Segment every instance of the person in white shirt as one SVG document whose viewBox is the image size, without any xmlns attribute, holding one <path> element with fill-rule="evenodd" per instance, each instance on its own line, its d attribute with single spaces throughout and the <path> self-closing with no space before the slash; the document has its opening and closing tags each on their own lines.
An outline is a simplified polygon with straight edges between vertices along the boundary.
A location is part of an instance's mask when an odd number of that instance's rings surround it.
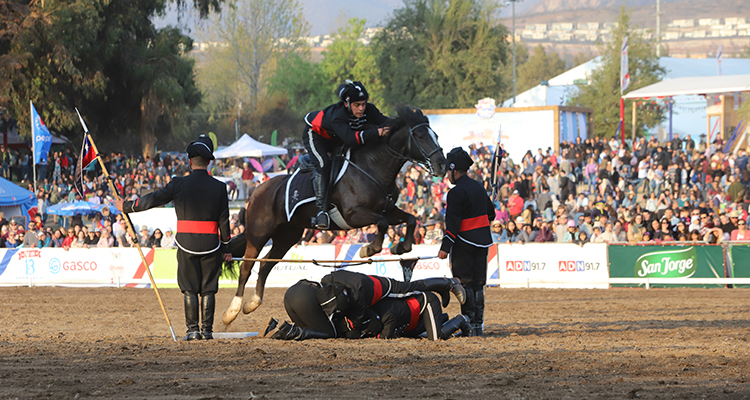
<svg viewBox="0 0 750 400">
<path fill-rule="evenodd" d="M 161 248 L 172 249 L 170 248 L 175 248 L 175 237 L 171 228 L 166 228 L 164 231 L 164 235 L 161 240 Z"/>
</svg>

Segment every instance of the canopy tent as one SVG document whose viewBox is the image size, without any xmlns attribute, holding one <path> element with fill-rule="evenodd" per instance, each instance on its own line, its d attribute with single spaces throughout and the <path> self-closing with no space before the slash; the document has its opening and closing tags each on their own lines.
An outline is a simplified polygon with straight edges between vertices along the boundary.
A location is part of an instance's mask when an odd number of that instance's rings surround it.
<svg viewBox="0 0 750 400">
<path fill-rule="evenodd" d="M 693 77 L 676 78 L 667 80 L 636 90 L 630 92 L 622 97 L 625 99 L 638 99 L 661 98 L 682 95 L 705 95 L 709 94 L 716 95 L 750 91 L 750 75 L 725 75 L 721 76 Z"/>
<path fill-rule="evenodd" d="M 217 159 L 224 158 L 247 157 L 261 157 L 287 154 L 288 152 L 285 148 L 277 147 L 262 143 L 255 140 L 245 133 L 243 136 L 231 145 L 215 152 L 214 155 Z"/>
<path fill-rule="evenodd" d="M 107 208 L 114 214 L 119 214 L 119 210 L 117 210 L 115 206 L 111 205 L 96 204 L 85 201 L 76 201 L 72 203 L 59 203 L 48 208 L 47 211 L 50 214 L 64 216 L 70 216 L 82 214 L 87 215 L 92 215 L 102 211 L 103 208 Z"/>
<path fill-rule="evenodd" d="M 35 194 L 5 179 L 0 178 L 0 210 L 4 213 L 6 218 L 10 220 L 13 216 L 21 216 L 26 218 L 24 225 L 36 214 L 38 205 Z"/>
</svg>

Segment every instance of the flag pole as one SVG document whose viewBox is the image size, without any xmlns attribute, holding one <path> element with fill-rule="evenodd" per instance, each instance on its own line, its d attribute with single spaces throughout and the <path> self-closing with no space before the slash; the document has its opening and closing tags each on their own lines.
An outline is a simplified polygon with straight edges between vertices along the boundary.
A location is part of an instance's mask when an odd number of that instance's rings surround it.
<svg viewBox="0 0 750 400">
<path fill-rule="evenodd" d="M 133 227 L 129 218 L 126 217 L 122 219 L 127 222 L 128 232 L 133 240 L 133 242 L 137 249 L 144 264 L 152 286 L 154 290 L 163 313 L 168 324 L 173 341 L 177 341 L 176 335 L 169 317 L 164 305 L 157 286 L 138 240 Z M 110 188 L 113 193 L 116 200 L 119 201 L 120 199 L 119 195 L 106 168 L 95 144 L 91 139 L 87 128 L 80 114 L 76 108 L 80 120 L 84 128 L 85 134 L 84 140 L 88 139 L 96 155 L 98 161 L 108 182 Z"/>
<path fill-rule="evenodd" d="M 35 195 L 37 190 L 36 175 L 36 161 L 35 156 L 36 148 L 34 137 L 34 132 L 33 103 L 30 99 L 30 110 L 31 128 L 32 150 L 32 154 L 33 186 L 33 192 Z"/>
</svg>

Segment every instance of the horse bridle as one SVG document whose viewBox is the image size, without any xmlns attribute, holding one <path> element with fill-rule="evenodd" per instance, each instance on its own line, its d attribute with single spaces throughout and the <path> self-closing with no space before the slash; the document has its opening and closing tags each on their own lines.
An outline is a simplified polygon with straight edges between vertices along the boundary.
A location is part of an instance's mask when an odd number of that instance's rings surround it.
<svg viewBox="0 0 750 400">
<path fill-rule="evenodd" d="M 429 171 L 431 175 L 434 175 L 434 171 L 430 160 L 431 156 L 438 152 L 442 151 L 442 149 L 438 143 L 438 147 L 428 154 L 415 138 L 414 140 L 414 131 L 425 125 L 430 131 L 431 129 L 428 122 L 424 122 L 416 125 L 413 127 L 409 126 L 409 138 L 407 144 L 407 154 L 411 154 L 412 141 L 418 149 L 426 161 L 417 160 L 411 157 L 405 156 L 392 149 L 389 145 L 389 142 L 386 142 L 386 148 L 391 155 L 398 159 L 405 160 L 426 167 Z"/>
</svg>

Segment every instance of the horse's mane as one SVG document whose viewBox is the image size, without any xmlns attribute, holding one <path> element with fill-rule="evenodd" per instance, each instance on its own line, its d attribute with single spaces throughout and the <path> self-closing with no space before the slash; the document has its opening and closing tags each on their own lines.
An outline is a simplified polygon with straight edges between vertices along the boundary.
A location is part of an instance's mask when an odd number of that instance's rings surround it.
<svg viewBox="0 0 750 400">
<path fill-rule="evenodd" d="M 408 129 L 409 126 L 415 126 L 419 124 L 428 122 L 427 117 L 423 115 L 421 110 L 405 104 L 396 104 L 395 107 L 397 113 L 397 117 L 391 117 L 387 124 L 390 129 L 389 136 L 404 128 Z M 358 161 L 363 161 L 370 165 L 381 165 L 384 159 L 383 157 L 387 155 L 386 144 L 386 138 L 380 138 L 376 145 L 358 147 L 354 148 L 353 155 L 357 154 Z"/>
<path fill-rule="evenodd" d="M 397 104 L 395 107 L 398 116 L 392 119 L 388 124 L 392 132 L 394 132 L 402 128 L 407 125 L 411 126 L 415 126 L 421 123 L 429 122 L 420 109 L 411 107 L 411 106 L 404 104 Z"/>
</svg>

